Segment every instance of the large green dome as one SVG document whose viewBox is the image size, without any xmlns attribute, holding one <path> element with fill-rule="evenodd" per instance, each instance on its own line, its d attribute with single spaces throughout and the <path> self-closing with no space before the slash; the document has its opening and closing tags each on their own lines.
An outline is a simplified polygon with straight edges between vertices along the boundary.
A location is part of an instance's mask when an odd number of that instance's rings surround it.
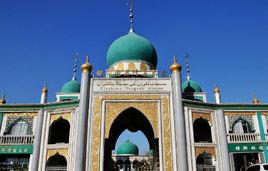
<svg viewBox="0 0 268 171">
<path fill-rule="evenodd" d="M 61 90 L 61 93 L 79 93 L 80 91 L 80 83 L 76 80 L 74 79 L 64 84 Z"/>
<path fill-rule="evenodd" d="M 139 154 L 139 150 L 137 146 L 130 141 L 128 139 L 126 142 L 120 145 L 116 151 L 116 154 L 121 155 L 137 155 Z"/>
<path fill-rule="evenodd" d="M 155 49 L 151 42 L 139 35 L 132 31 L 129 32 L 129 33 L 115 40 L 110 46 L 107 53 L 107 62 L 110 68 L 113 64 L 119 63 L 117 62 L 121 61 L 143 61 L 149 63 L 155 69 L 157 65 L 157 54 Z"/>
<path fill-rule="evenodd" d="M 182 91 L 185 93 L 191 93 L 198 92 L 202 92 L 202 90 L 200 86 L 194 81 L 190 79 L 189 80 L 187 79 L 184 83 L 183 81 L 182 87 Z"/>
</svg>

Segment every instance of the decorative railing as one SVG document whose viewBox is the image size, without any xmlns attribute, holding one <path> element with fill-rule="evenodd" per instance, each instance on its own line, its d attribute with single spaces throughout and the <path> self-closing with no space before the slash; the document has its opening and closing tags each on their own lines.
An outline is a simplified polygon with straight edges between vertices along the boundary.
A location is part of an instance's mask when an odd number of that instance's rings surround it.
<svg viewBox="0 0 268 171">
<path fill-rule="evenodd" d="M 250 142 L 259 142 L 261 140 L 260 135 L 259 133 L 246 133 L 242 134 L 227 134 L 227 137 L 228 143 L 235 143 Z"/>
<path fill-rule="evenodd" d="M 34 142 L 34 136 L 32 135 L 17 136 L 7 135 L 2 135 L 4 136 L 0 136 L 0 145 L 11 145 L 15 144 L 13 145 L 24 144 L 33 144 Z"/>
<path fill-rule="evenodd" d="M 65 166 L 50 166 L 46 168 L 46 171 L 67 171 L 67 167 Z"/>
<path fill-rule="evenodd" d="M 215 171 L 216 170 L 215 167 L 216 166 L 206 165 L 197 165 L 197 171 Z"/>
</svg>

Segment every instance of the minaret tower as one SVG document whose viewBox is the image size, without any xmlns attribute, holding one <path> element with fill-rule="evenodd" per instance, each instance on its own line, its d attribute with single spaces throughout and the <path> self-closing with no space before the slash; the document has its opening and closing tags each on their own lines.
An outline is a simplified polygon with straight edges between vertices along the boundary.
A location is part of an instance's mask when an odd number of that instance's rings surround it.
<svg viewBox="0 0 268 171">
<path fill-rule="evenodd" d="M 86 144 L 87 137 L 88 117 L 90 91 L 90 85 L 91 77 L 92 65 L 88 63 L 90 62 L 88 60 L 88 56 L 86 57 L 86 61 L 81 67 L 82 72 L 81 81 L 81 87 L 79 107 L 79 112 L 77 116 L 77 124 L 78 126 L 75 149 L 76 153 L 75 152 L 74 166 L 74 170 L 77 171 L 84 171 L 86 167 L 85 165 L 86 163 L 85 157 L 86 159 L 87 143 Z"/>
<path fill-rule="evenodd" d="M 174 165 L 174 170 L 183 171 L 188 171 L 187 158 L 187 149 L 185 123 L 185 118 L 183 110 L 182 99 L 181 75 L 181 65 L 177 63 L 176 58 L 174 56 L 173 63 L 170 67 L 171 73 L 172 88 L 173 96 L 172 94 L 173 99 L 174 121 L 174 129 L 175 137 L 172 137 L 175 139 L 175 143 L 173 146 L 173 150 L 175 154 Z"/>
<path fill-rule="evenodd" d="M 40 103 L 42 104 L 47 103 L 47 100 L 48 88 L 46 83 L 42 90 L 41 98 Z"/>
<path fill-rule="evenodd" d="M 38 111 L 37 120 L 36 118 L 36 123 L 34 131 L 34 137 L 35 135 L 34 141 L 34 145 L 32 157 L 32 161 L 29 167 L 29 170 L 32 171 L 39 170 L 39 161 L 41 145 L 42 133 L 42 129 L 44 117 L 44 110 L 42 109 Z M 42 90 L 41 98 L 40 103 L 43 104 L 47 103 L 47 97 L 48 89 L 46 83 Z"/>
<path fill-rule="evenodd" d="M 221 103 L 221 99 L 220 90 L 218 86 L 216 85 L 215 84 L 214 91 L 214 95 L 216 104 L 220 104 Z"/>
</svg>

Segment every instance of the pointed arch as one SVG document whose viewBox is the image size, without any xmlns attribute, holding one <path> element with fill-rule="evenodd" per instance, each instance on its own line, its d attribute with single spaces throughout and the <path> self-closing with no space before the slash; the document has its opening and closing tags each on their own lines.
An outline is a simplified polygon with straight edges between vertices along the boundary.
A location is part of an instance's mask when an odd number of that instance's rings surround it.
<svg viewBox="0 0 268 171">
<path fill-rule="evenodd" d="M 210 169 L 208 170 L 214 171 L 215 169 L 213 162 L 213 158 L 211 154 L 206 152 L 205 150 L 204 152 L 198 155 L 196 159 L 196 163 L 197 169 L 198 171 L 205 170 Z"/>
<path fill-rule="evenodd" d="M 151 123 L 144 113 L 143 113 L 138 109 L 134 107 L 128 107 L 128 108 L 124 110 L 120 113 L 117 116 L 113 121 L 111 125 L 111 127 L 109 131 L 108 138 L 105 139 L 105 162 L 104 160 L 105 166 L 105 170 L 111 170 L 108 168 L 112 168 L 111 153 L 112 150 L 115 150 L 115 145 L 118 138 L 123 131 L 127 129 L 132 132 L 141 131 L 145 136 L 148 141 L 149 145 L 149 149 L 153 150 L 154 157 L 155 159 L 155 163 L 157 163 L 159 159 L 158 156 L 159 152 L 158 151 L 158 138 L 155 137 L 153 126 L 152 127 Z"/>
<path fill-rule="evenodd" d="M 114 149 L 116 141 L 122 132 L 126 129 L 127 129 L 132 132 L 135 132 L 139 130 L 143 132 L 147 139 L 149 143 L 150 148 L 154 147 L 153 146 L 153 139 L 155 138 L 153 128 L 151 124 L 145 115 L 139 110 L 133 107 L 130 107 L 121 112 L 117 117 L 112 124 L 111 128 L 109 132 L 109 139 L 112 139 L 112 143 L 113 141 L 112 145 Z"/>
<path fill-rule="evenodd" d="M 200 118 L 195 120 L 193 124 L 194 132 L 194 141 L 197 142 L 212 142 L 212 137 L 210 124 L 209 124 L 208 120 L 204 119 L 202 117 Z"/>
<path fill-rule="evenodd" d="M 49 131 L 48 144 L 63 143 L 69 143 L 69 138 L 70 126 L 69 122 L 61 117 L 60 118 L 53 122 L 50 126 Z"/>
<path fill-rule="evenodd" d="M 64 171 L 64 169 L 65 171 L 67 166 L 67 162 L 66 158 L 58 153 L 56 153 L 56 154 L 52 156 L 47 160 L 46 165 L 46 171 L 52 171 L 56 169 Z"/>
</svg>

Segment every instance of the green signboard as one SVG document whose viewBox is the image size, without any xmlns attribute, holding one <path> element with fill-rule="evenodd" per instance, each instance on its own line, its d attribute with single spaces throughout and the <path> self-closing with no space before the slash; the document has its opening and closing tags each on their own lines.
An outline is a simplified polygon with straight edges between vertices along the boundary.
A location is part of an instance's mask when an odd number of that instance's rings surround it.
<svg viewBox="0 0 268 171">
<path fill-rule="evenodd" d="M 33 152 L 33 145 L 0 145 L 0 154 L 32 154 Z"/>
<path fill-rule="evenodd" d="M 233 144 L 228 144 L 228 152 L 259 152 L 264 151 L 264 148 L 267 148 L 268 150 L 268 146 L 266 144 L 258 143 L 235 143 Z"/>
</svg>

